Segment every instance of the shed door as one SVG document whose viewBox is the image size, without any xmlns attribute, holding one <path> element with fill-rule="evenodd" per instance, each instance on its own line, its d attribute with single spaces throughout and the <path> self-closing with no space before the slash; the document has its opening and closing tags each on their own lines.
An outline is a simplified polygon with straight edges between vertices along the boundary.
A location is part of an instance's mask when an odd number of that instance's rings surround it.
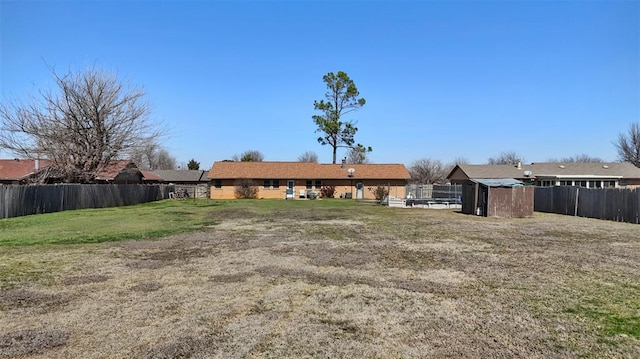
<svg viewBox="0 0 640 359">
<path fill-rule="evenodd" d="M 478 206 L 480 209 L 480 215 L 487 217 L 488 216 L 487 212 L 488 208 L 488 198 L 489 188 L 485 186 L 481 185 L 479 185 L 478 202 Z"/>
</svg>

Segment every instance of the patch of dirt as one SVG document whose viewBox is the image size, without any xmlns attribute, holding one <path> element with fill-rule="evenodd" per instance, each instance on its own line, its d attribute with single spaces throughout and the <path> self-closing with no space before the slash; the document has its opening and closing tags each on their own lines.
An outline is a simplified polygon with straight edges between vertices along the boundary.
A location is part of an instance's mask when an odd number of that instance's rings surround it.
<svg viewBox="0 0 640 359">
<path fill-rule="evenodd" d="M 146 282 L 143 282 L 136 285 L 132 287 L 131 288 L 132 291 L 143 292 L 151 292 L 156 291 L 162 288 L 163 286 L 161 283 L 150 281 Z"/>
<path fill-rule="evenodd" d="M 31 329 L 27 329 L 6 333 L 0 333 L 0 358 L 11 358 L 31 354 L 36 354 L 44 352 L 48 349 L 60 346 L 65 345 L 69 337 L 67 332 L 59 330 Z"/>
<path fill-rule="evenodd" d="M 351 268 L 361 268 L 379 260 L 380 253 L 380 248 L 372 248 L 368 246 L 331 246 L 326 243 L 316 241 L 302 244 L 291 244 L 271 249 L 270 252 L 275 255 L 298 256 L 302 256 L 308 258 L 309 264 L 321 267 L 327 266 Z"/>
<path fill-rule="evenodd" d="M 166 266 L 171 265 L 171 263 L 169 262 L 158 260 L 138 260 L 140 261 L 128 262 L 126 265 L 131 268 L 136 269 L 144 269 L 153 270 L 165 267 Z"/>
<path fill-rule="evenodd" d="M 451 294 L 462 290 L 457 286 L 460 282 L 447 283 L 443 281 L 436 282 L 419 278 L 409 279 L 387 278 L 389 279 L 375 279 L 364 276 L 351 275 L 343 273 L 329 272 L 318 272 L 307 270 L 293 269 L 271 266 L 256 269 L 256 273 L 265 276 L 274 277 L 284 281 L 291 280 L 301 280 L 310 284 L 316 284 L 324 286 L 335 286 L 366 285 L 375 288 L 384 288 L 399 289 L 414 292 L 438 294 Z"/>
<path fill-rule="evenodd" d="M 14 290 L 0 291 L 0 307 L 6 309 L 25 308 L 40 307 L 44 309 L 49 310 L 61 305 L 67 304 L 70 300 L 68 296 L 57 294 L 50 294 L 22 289 L 12 289 Z"/>
<path fill-rule="evenodd" d="M 107 281 L 109 277 L 105 275 L 99 275 L 95 274 L 93 275 L 76 276 L 68 277 L 64 278 L 62 282 L 66 285 L 79 285 L 95 283 L 99 283 Z"/>
<path fill-rule="evenodd" d="M 212 282 L 221 283 L 231 283 L 244 282 L 248 278 L 256 274 L 253 272 L 237 272 L 239 273 L 226 274 L 214 275 L 209 278 Z"/>
</svg>

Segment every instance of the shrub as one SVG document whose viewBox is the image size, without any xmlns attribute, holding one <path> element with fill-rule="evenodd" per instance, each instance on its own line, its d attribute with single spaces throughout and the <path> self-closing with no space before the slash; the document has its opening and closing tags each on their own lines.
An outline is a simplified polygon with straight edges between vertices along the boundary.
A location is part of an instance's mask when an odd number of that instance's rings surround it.
<svg viewBox="0 0 640 359">
<path fill-rule="evenodd" d="M 254 181 L 249 179 L 240 179 L 235 182 L 235 186 L 234 193 L 236 198 L 241 199 L 253 199 L 257 198 L 258 191 L 258 187 L 256 186 Z"/>
<path fill-rule="evenodd" d="M 374 195 L 376 199 L 376 200 L 381 201 L 389 194 L 387 187 L 383 186 L 377 186 L 377 187 L 374 191 Z"/>
<path fill-rule="evenodd" d="M 335 191 L 335 186 L 330 186 L 326 185 L 321 188 L 321 196 L 324 198 L 333 198 Z"/>
</svg>

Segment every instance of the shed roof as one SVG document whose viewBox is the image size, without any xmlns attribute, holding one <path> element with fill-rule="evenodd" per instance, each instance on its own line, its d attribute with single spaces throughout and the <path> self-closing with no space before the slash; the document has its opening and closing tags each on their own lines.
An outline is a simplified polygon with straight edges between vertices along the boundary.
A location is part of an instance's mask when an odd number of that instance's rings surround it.
<svg viewBox="0 0 640 359">
<path fill-rule="evenodd" d="M 481 184 L 488 187 L 514 187 L 523 186 L 524 184 L 523 182 L 512 178 L 505 178 L 501 179 L 471 179 L 471 181 Z"/>
<path fill-rule="evenodd" d="M 241 178 L 252 179 L 339 179 L 351 178 L 348 175 L 348 168 L 354 168 L 352 179 L 397 179 L 406 180 L 410 179 L 410 175 L 404 164 L 351 164 L 343 166 L 340 164 L 324 164 L 301 162 L 219 162 L 214 163 L 209 173 L 208 177 L 212 179 L 237 179 Z"/>
<path fill-rule="evenodd" d="M 157 170 L 152 172 L 159 177 L 164 181 L 169 182 L 198 182 L 202 181 L 207 182 L 207 171 L 201 170 Z"/>
</svg>

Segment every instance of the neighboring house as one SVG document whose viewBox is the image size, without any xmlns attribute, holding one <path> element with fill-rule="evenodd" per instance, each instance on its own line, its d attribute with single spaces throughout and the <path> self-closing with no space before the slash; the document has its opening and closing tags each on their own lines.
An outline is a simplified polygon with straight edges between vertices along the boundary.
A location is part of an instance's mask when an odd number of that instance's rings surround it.
<svg viewBox="0 0 640 359">
<path fill-rule="evenodd" d="M 23 184 L 30 183 L 37 175 L 40 170 L 49 166 L 50 162 L 47 160 L 19 159 L 0 159 L 0 184 Z"/>
<path fill-rule="evenodd" d="M 157 170 L 152 172 L 154 174 L 160 178 L 160 182 L 165 183 L 173 183 L 177 185 L 193 185 L 206 184 L 210 181 L 207 177 L 207 171 L 201 170 Z"/>
<path fill-rule="evenodd" d="M 287 190 L 292 193 L 294 198 L 306 197 L 307 192 L 319 193 L 323 186 L 335 186 L 334 197 L 340 197 L 364 199 L 371 199 L 375 198 L 374 190 L 379 186 L 384 186 L 388 188 L 392 197 L 405 198 L 405 189 L 410 175 L 404 164 L 325 164 L 298 162 L 232 162 L 220 161 L 214 163 L 208 175 L 211 182 L 211 199 L 230 199 L 235 198 L 235 187 L 239 180 L 252 180 L 258 189 L 258 198 L 278 198 L 283 199 L 287 197 Z"/>
<path fill-rule="evenodd" d="M 109 164 L 97 172 L 95 179 L 95 183 L 124 184 L 138 184 L 143 182 L 143 175 L 134 162 L 129 160 L 114 160 L 109 162 Z"/>
<path fill-rule="evenodd" d="M 11 160 L 0 160 L 0 184 L 26 184 L 34 182 L 40 182 L 44 176 L 44 183 L 56 183 L 62 181 L 58 173 L 51 167 L 51 161 L 44 159 L 40 160 L 24 159 L 15 159 Z M 95 183 L 112 183 L 121 184 L 142 183 L 143 175 L 134 162 L 127 160 L 114 160 L 102 169 L 97 172 L 95 179 Z"/>
<path fill-rule="evenodd" d="M 577 186 L 591 188 L 631 188 L 640 187 L 640 169 L 627 162 L 617 162 L 615 163 L 534 163 L 527 165 L 456 165 L 446 178 L 453 184 L 463 184 L 470 179 L 506 179 L 510 178 L 520 180 L 527 185 L 548 186 Z"/>
</svg>

